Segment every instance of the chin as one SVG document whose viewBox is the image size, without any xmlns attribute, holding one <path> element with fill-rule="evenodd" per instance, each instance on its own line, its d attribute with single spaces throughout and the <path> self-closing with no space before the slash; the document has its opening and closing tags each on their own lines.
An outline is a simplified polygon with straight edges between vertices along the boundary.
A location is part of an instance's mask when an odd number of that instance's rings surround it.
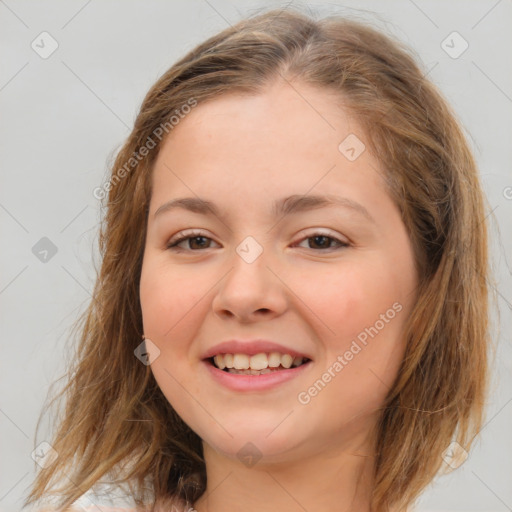
<svg viewBox="0 0 512 512">
<path fill-rule="evenodd" d="M 226 457 L 242 463 L 250 467 L 248 461 L 256 461 L 260 465 L 264 463 L 277 463 L 289 460 L 292 454 L 298 457 L 297 446 L 304 446 L 304 440 L 299 439 L 297 428 L 291 428 L 291 425 L 285 426 L 279 424 L 283 417 L 274 423 L 259 421 L 239 421 L 229 424 L 229 434 L 219 427 L 213 432 L 199 432 L 200 436 L 212 449 Z"/>
</svg>

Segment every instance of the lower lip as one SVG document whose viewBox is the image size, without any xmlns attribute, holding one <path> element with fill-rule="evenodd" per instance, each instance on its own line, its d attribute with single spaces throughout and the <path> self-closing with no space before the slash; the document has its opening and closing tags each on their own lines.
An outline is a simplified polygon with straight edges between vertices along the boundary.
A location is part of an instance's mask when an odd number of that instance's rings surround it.
<svg viewBox="0 0 512 512">
<path fill-rule="evenodd" d="M 204 362 L 213 378 L 218 382 L 228 388 L 235 391 L 257 391 L 271 389 L 300 375 L 309 367 L 312 361 L 310 361 L 300 366 L 284 370 L 280 370 L 260 375 L 247 375 L 230 373 L 219 369 L 209 362 L 205 361 Z"/>
</svg>

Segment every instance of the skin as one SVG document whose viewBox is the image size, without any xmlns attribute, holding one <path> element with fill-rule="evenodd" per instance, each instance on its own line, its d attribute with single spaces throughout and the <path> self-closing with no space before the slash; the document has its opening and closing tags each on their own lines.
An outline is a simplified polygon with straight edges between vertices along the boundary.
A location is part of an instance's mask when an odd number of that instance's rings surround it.
<svg viewBox="0 0 512 512">
<path fill-rule="evenodd" d="M 144 333 L 161 351 L 150 367 L 163 393 L 184 421 L 202 438 L 207 470 L 207 490 L 194 505 L 197 512 L 238 511 L 368 511 L 374 464 L 374 428 L 386 395 L 397 374 L 405 349 L 402 330 L 414 303 L 417 280 L 411 244 L 397 207 L 385 190 L 380 163 L 367 149 L 352 162 L 337 147 L 351 133 L 364 142 L 365 136 L 360 126 L 330 93 L 305 84 L 276 82 L 257 96 L 228 94 L 198 106 L 177 125 L 163 144 L 155 165 L 140 289 Z M 243 392 L 229 390 L 214 381 L 200 359 L 205 350 L 224 340 L 266 338 L 312 355 L 313 363 L 299 376 L 269 391 Z M 274 218 L 270 213 L 273 200 L 291 195 L 334 194 L 361 203 L 373 218 L 373 222 L 349 208 L 331 206 Z M 309 389 L 366 328 L 374 325 L 397 302 L 402 308 L 363 347 L 306 405 L 298 400 L 299 393 Z M 223 218 L 176 209 L 153 218 L 156 210 L 169 199 L 192 196 L 208 199 L 219 205 Z M 264 250 L 254 262 L 248 264 L 235 250 L 247 236 L 252 236 Z M 171 238 L 193 228 L 207 239 L 188 239 L 180 243 L 181 252 L 166 247 Z M 250 468 L 236 454 L 250 441 L 262 457 Z M 334 239 L 315 239 L 319 232 Z M 340 248 L 335 239 L 350 244 Z"/>
</svg>

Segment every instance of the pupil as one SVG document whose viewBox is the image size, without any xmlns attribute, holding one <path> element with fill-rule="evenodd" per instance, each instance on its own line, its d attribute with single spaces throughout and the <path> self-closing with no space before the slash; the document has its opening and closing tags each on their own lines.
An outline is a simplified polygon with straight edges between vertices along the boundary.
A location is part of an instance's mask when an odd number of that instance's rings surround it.
<svg viewBox="0 0 512 512">
<path fill-rule="evenodd" d="M 203 241 L 206 240 L 206 237 L 202 236 L 198 236 L 191 238 L 191 245 L 192 245 L 198 240 L 202 239 Z M 203 247 L 201 246 L 203 245 L 199 244 L 200 247 Z"/>
<path fill-rule="evenodd" d="M 324 240 L 327 244 L 328 246 L 328 237 L 324 235 L 317 235 L 319 236 L 314 236 L 313 239 L 315 241 L 315 245 L 319 239 L 324 239 Z M 322 243 L 318 244 L 321 246 L 325 246 L 326 244 L 320 244 Z"/>
</svg>

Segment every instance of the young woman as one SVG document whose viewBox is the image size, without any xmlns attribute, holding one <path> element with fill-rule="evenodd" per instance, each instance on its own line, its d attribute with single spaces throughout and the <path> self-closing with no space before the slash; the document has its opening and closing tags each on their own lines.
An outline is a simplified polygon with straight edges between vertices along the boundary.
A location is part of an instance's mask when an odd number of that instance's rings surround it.
<svg viewBox="0 0 512 512">
<path fill-rule="evenodd" d="M 138 510 L 256 511 L 286 510 L 374 512 L 407 510 L 439 471 L 461 464 L 481 425 L 487 385 L 488 309 L 485 203 L 473 157 L 450 108 L 402 45 L 366 25 L 336 17 L 316 20 L 293 10 L 267 12 L 243 21 L 202 43 L 169 69 L 147 93 L 131 133 L 113 165 L 111 180 L 96 192 L 106 199 L 107 212 L 100 236 L 102 265 L 92 301 L 83 321 L 79 355 L 65 392 L 67 408 L 51 445 L 59 456 L 38 475 L 26 504 L 50 495 L 54 479 L 61 479 L 59 510 L 66 510 L 102 478 L 127 484 Z"/>
</svg>

